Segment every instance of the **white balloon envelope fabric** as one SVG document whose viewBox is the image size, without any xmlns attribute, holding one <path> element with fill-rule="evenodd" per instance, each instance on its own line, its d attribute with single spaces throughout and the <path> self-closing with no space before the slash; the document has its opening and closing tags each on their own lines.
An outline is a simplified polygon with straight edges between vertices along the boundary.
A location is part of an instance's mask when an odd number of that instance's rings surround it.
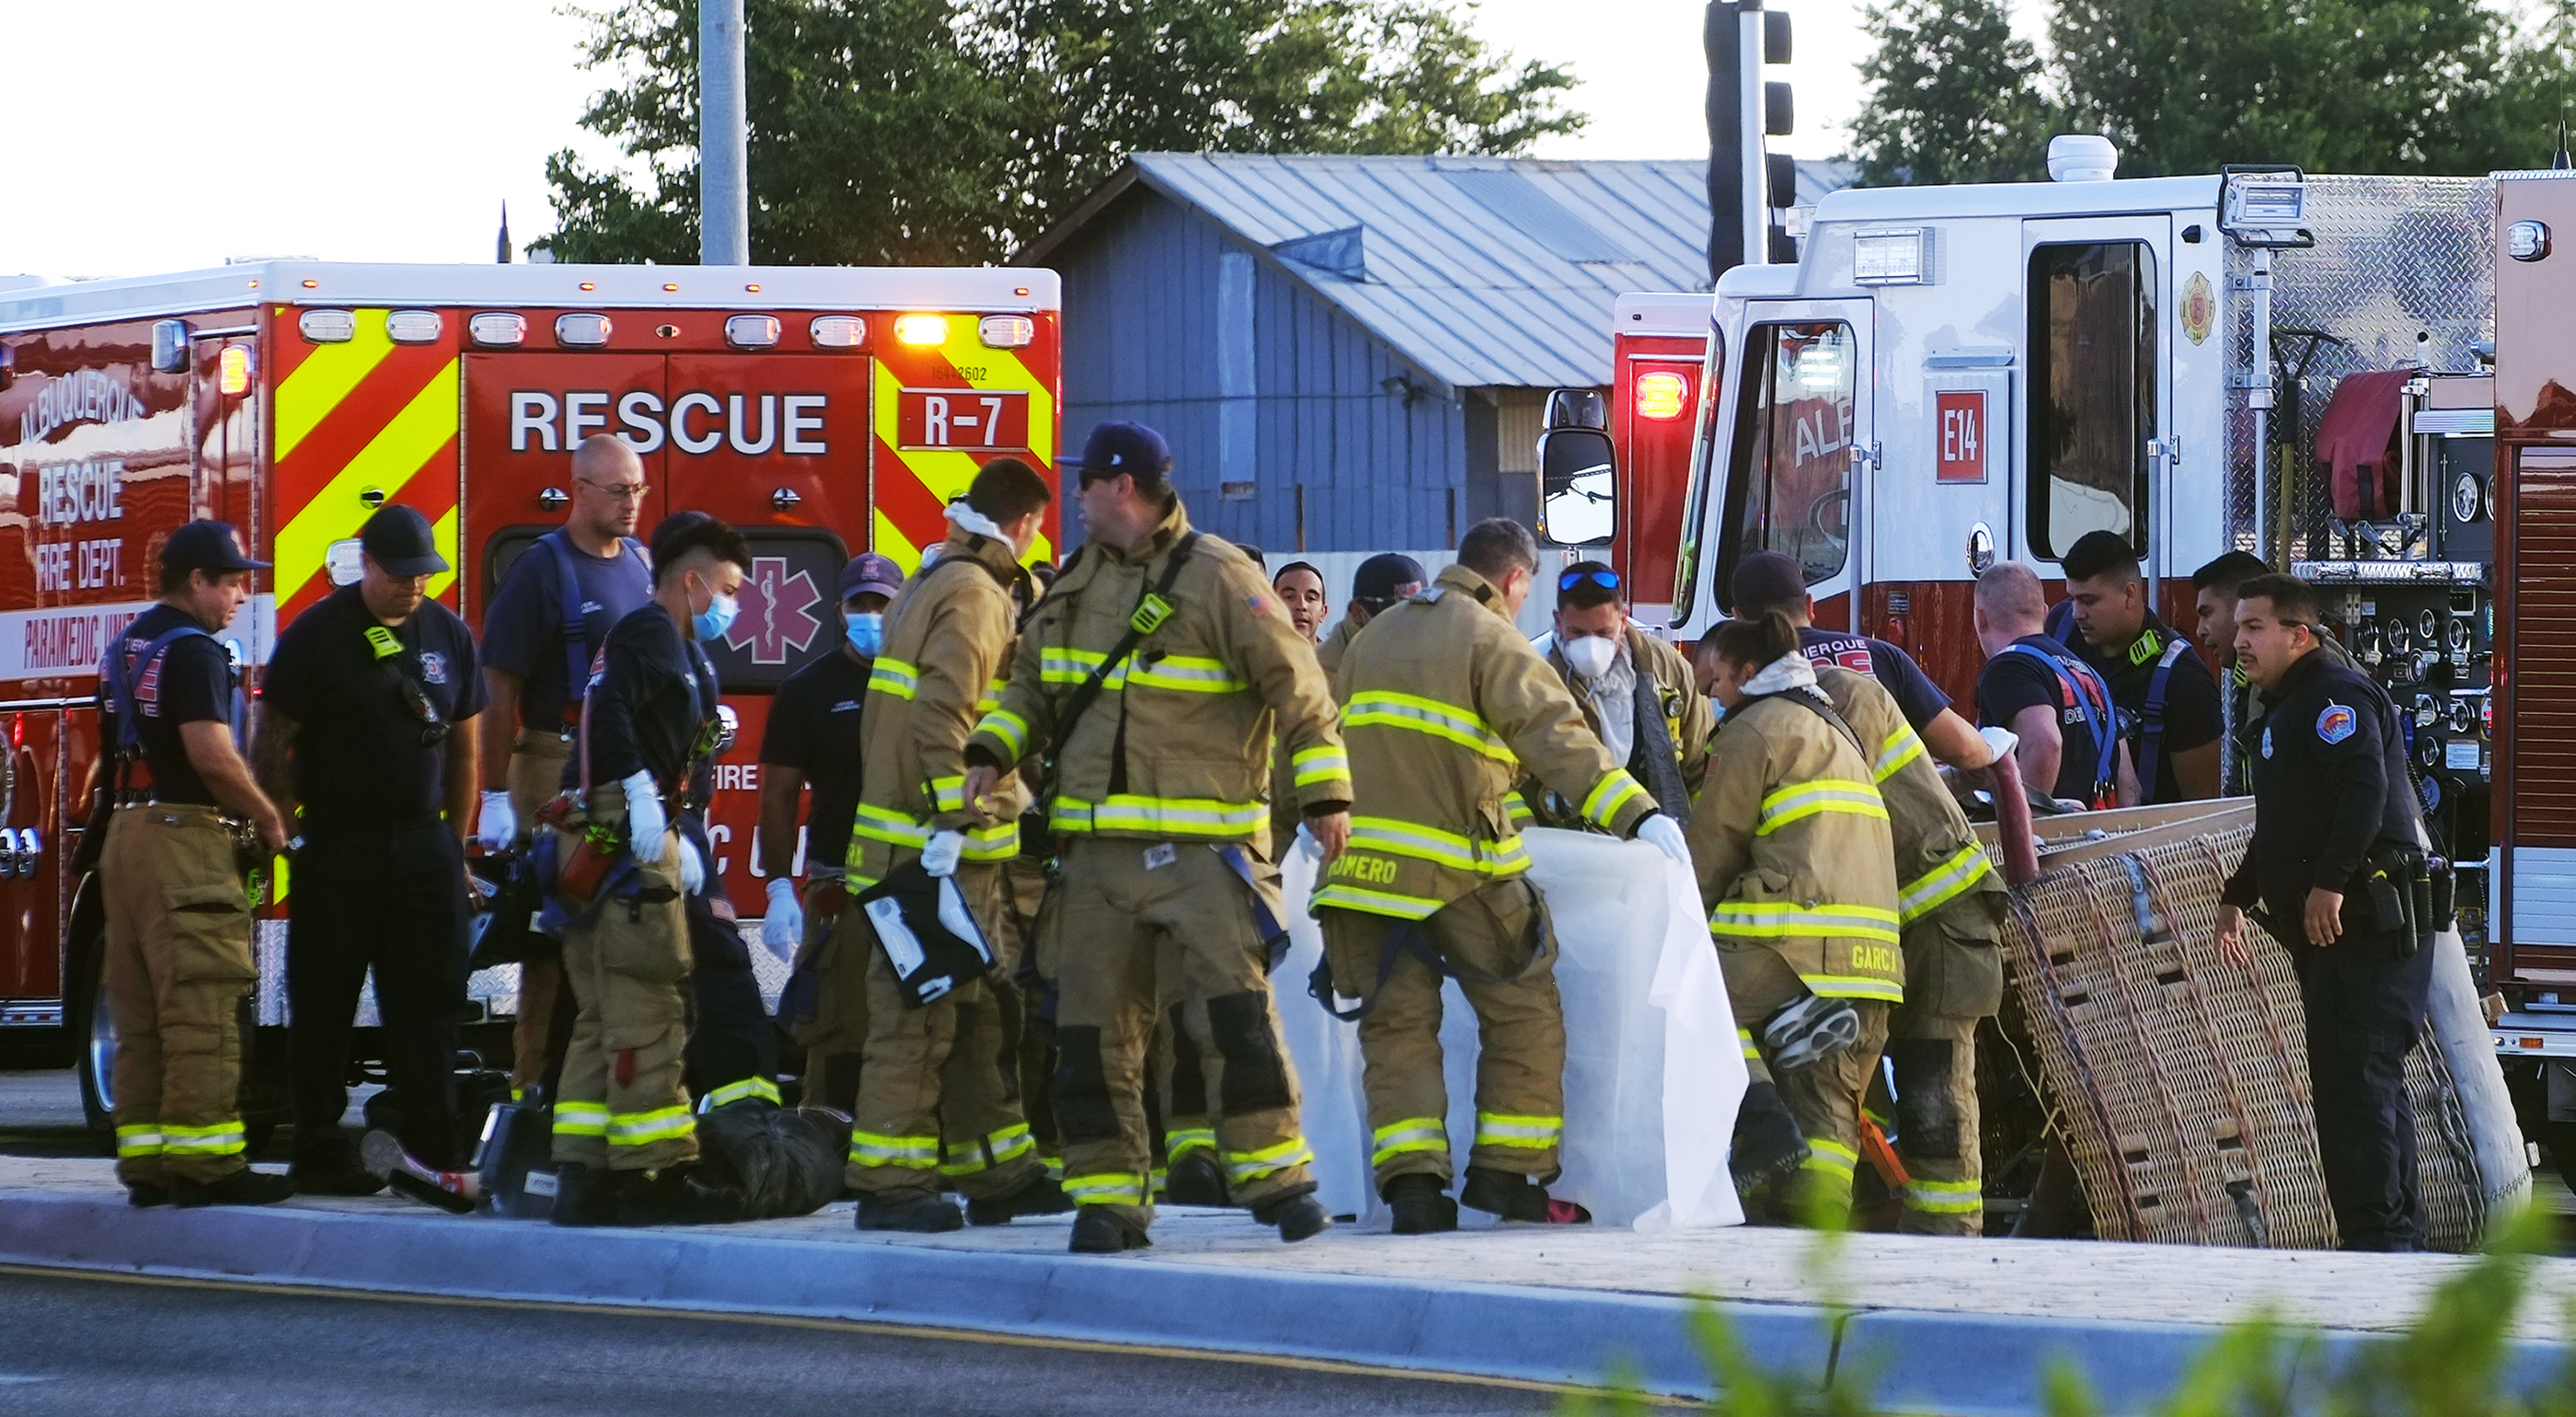
<svg viewBox="0 0 2576 1417">
<path fill-rule="evenodd" d="M 1739 1225 L 1744 1218 L 1725 1164 L 1735 1116 L 1747 1082 L 1733 1018 L 1690 874 L 1650 846 L 1584 833 L 1534 828 L 1524 833 L 1533 882 L 1545 894 L 1558 939 L 1556 974 L 1567 1020 L 1563 1173 L 1550 1192 L 1588 1207 L 1597 1223 L 1651 1230 Z M 1366 1215 L 1382 1209 L 1370 1180 L 1369 1136 L 1356 1031 L 1299 994 L 1321 954 L 1320 931 L 1306 910 L 1316 861 L 1300 849 L 1282 863 L 1293 946 L 1278 973 L 1285 1038 L 1305 1092 L 1304 1123 L 1323 1202 L 1333 1213 Z M 1444 985 L 1442 1041 L 1455 1165 L 1462 1175 L 1475 1129 L 1474 1086 L 1478 1041 L 1474 1012 L 1453 980 Z"/>
</svg>

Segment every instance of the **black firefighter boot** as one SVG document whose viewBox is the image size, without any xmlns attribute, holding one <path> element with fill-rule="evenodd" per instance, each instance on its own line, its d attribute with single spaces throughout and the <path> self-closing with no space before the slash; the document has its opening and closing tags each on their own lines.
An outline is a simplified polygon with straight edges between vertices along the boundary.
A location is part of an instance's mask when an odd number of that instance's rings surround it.
<svg viewBox="0 0 2576 1417">
<path fill-rule="evenodd" d="M 1168 1166 L 1165 1184 L 1165 1197 L 1170 1204 L 1217 1207 L 1225 1207 L 1231 1204 L 1224 1175 L 1212 1153 L 1204 1150 L 1193 1150 Z"/>
<path fill-rule="evenodd" d="M 1811 1153 L 1798 1124 L 1770 1081 L 1752 1081 L 1740 1103 L 1729 1158 L 1732 1177 L 1740 1197 L 1749 1201 L 1773 1185 L 1795 1175 Z"/>
<path fill-rule="evenodd" d="M 1508 1221 L 1554 1225 L 1589 1224 L 1593 1216 L 1579 1204 L 1550 1197 L 1544 1187 L 1528 1176 L 1471 1166 L 1458 1198 L 1463 1205 L 1495 1214 Z"/>
<path fill-rule="evenodd" d="M 614 1224 L 616 1217 L 616 1176 L 606 1169 L 576 1162 L 564 1162 L 557 1165 L 555 1174 L 556 1190 L 547 1218 L 553 1225 L 571 1227 L 594 1227 Z"/>
<path fill-rule="evenodd" d="M 855 1228 L 864 1231 L 887 1231 L 917 1233 L 942 1233 L 962 1229 L 964 1221 L 956 1204 L 945 1195 L 935 1191 L 904 1191 L 887 1193 L 861 1192 L 855 1217 Z"/>
<path fill-rule="evenodd" d="M 1307 1239 L 1330 1227 L 1332 1219 L 1315 1196 L 1316 1185 L 1309 1183 L 1263 1199 L 1252 1207 L 1253 1216 L 1259 1223 L 1276 1226 L 1282 1242 L 1293 1243 Z"/>
<path fill-rule="evenodd" d="M 1073 1202 L 1064 1193 L 1056 1180 L 1041 1170 L 1018 1189 L 1005 1196 L 968 1200 L 965 1213 L 968 1223 L 979 1227 L 1009 1224 L 1017 1216 L 1060 1214 L 1073 1209 Z"/>
<path fill-rule="evenodd" d="M 1085 1205 L 1080 1207 L 1070 1237 L 1069 1250 L 1073 1253 L 1109 1254 L 1150 1247 L 1151 1242 L 1145 1229 L 1106 1206 Z"/>
<path fill-rule="evenodd" d="M 1393 1233 L 1409 1235 L 1454 1231 L 1458 1224 L 1458 1203 L 1447 1194 L 1441 1177 L 1428 1173 L 1416 1172 L 1393 1177 L 1380 1191 L 1391 1212 Z"/>
</svg>

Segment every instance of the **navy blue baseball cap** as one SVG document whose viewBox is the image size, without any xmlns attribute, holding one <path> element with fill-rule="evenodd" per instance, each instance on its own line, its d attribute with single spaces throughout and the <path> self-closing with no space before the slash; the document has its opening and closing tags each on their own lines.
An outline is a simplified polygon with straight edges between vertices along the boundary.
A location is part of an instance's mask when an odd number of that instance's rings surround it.
<svg viewBox="0 0 2576 1417">
<path fill-rule="evenodd" d="M 208 518 L 188 522 L 172 531 L 162 544 L 159 560 L 164 568 L 171 570 L 202 570 L 211 574 L 270 569 L 270 563 L 250 558 L 242 552 L 235 529 L 228 523 Z"/>
<path fill-rule="evenodd" d="M 360 543 L 362 552 L 389 576 L 405 579 L 442 573 L 451 569 L 449 562 L 438 552 L 431 524 L 420 511 L 402 504 L 389 504 L 372 513 L 361 529 Z"/>
<path fill-rule="evenodd" d="M 1137 422 L 1112 420 L 1096 424 L 1087 440 L 1080 458 L 1064 461 L 1059 465 L 1079 469 L 1083 483 L 1123 474 L 1132 475 L 1140 485 L 1151 487 L 1162 485 L 1173 462 L 1167 441 L 1156 430 Z"/>
<path fill-rule="evenodd" d="M 864 593 L 880 594 L 890 599 L 900 592 L 904 577 L 899 567 L 890 559 L 878 553 L 868 552 L 854 557 L 844 567 L 839 578 L 839 599 L 845 603 L 854 596 Z"/>
</svg>

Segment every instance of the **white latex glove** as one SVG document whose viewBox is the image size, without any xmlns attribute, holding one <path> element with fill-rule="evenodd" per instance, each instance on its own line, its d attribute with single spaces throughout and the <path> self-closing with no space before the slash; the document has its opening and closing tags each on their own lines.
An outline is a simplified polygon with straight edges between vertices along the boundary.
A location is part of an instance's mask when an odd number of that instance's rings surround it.
<svg viewBox="0 0 2576 1417">
<path fill-rule="evenodd" d="M 1637 828 L 1635 839 L 1653 846 L 1687 871 L 1691 870 L 1692 864 L 1682 828 L 1668 815 L 1659 812 L 1645 818 Z"/>
<path fill-rule="evenodd" d="M 684 895 L 697 895 L 704 889 L 706 875 L 703 862 L 696 847 L 686 836 L 679 838 L 679 875 Z"/>
<path fill-rule="evenodd" d="M 1320 863 L 1322 855 L 1322 847 L 1308 826 L 1301 822 L 1296 831 L 1292 849 L 1303 851 L 1312 859 Z"/>
<path fill-rule="evenodd" d="M 771 877 L 766 886 L 768 909 L 763 919 L 761 932 L 763 945 L 781 959 L 791 959 L 799 947 L 805 930 L 804 915 L 792 881 L 784 877 Z"/>
<path fill-rule="evenodd" d="M 629 837 L 636 860 L 645 864 L 658 864 L 663 857 L 669 825 L 656 783 L 648 771 L 640 770 L 621 781 L 627 802 Z"/>
<path fill-rule="evenodd" d="M 510 848 L 517 835 L 517 824 L 510 796 L 507 791 L 486 790 L 481 793 L 477 824 L 477 839 L 487 852 L 498 853 Z"/>
<path fill-rule="evenodd" d="M 1988 766 L 2005 761 L 2011 757 L 2018 745 L 2017 735 L 2004 728 L 1991 726 L 1978 729 L 1979 735 L 1988 745 L 1993 755 Z"/>
<path fill-rule="evenodd" d="M 953 830 L 935 833 L 922 850 L 921 861 L 924 870 L 933 878 L 944 878 L 953 874 L 961 858 L 965 840 L 963 833 Z"/>
</svg>

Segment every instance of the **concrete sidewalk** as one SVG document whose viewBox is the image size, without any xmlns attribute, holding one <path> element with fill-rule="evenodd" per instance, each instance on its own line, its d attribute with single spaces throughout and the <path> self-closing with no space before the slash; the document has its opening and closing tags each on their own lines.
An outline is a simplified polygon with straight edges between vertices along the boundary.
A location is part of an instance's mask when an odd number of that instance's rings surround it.
<svg viewBox="0 0 2576 1417">
<path fill-rule="evenodd" d="M 782 1315 L 1276 1356 L 1590 1386 L 1620 1371 L 1658 1394 L 1706 1396 L 1710 1372 L 1690 1335 L 1692 1310 L 1711 1298 L 1761 1363 L 1818 1378 L 1853 1363 L 1880 1374 L 1880 1400 L 1905 1409 L 1959 1414 L 2036 1412 L 2048 1362 L 2070 1357 L 2118 1409 L 2161 1394 L 2221 1325 L 2261 1310 L 2323 1329 L 2325 1365 L 2407 1323 L 2434 1287 L 2472 1262 L 2456 1257 L 2205 1250 L 2068 1242 L 1949 1241 L 1874 1235 L 1849 1237 L 1828 1266 L 1810 1236 L 1762 1229 L 1668 1234 L 1521 1227 L 1408 1239 L 1344 1226 L 1292 1248 L 1239 1212 L 1171 1209 L 1158 1220 L 1153 1249 L 1118 1258 L 1067 1256 L 1065 1218 L 931 1237 L 859 1235 L 845 1203 L 803 1219 L 690 1230 L 566 1230 L 532 1223 L 450 1218 L 393 1198 L 297 1202 L 261 1210 L 132 1211 L 101 1161 L 0 1158 L 0 1262 L 445 1295 Z M 2520 1384 L 2554 1382 L 2564 1363 L 2562 1316 L 2576 1296 L 2576 1261 L 2545 1259 L 2517 1331 Z M 1829 1316 L 1830 1293 L 1859 1301 L 1847 1318 Z"/>
</svg>

